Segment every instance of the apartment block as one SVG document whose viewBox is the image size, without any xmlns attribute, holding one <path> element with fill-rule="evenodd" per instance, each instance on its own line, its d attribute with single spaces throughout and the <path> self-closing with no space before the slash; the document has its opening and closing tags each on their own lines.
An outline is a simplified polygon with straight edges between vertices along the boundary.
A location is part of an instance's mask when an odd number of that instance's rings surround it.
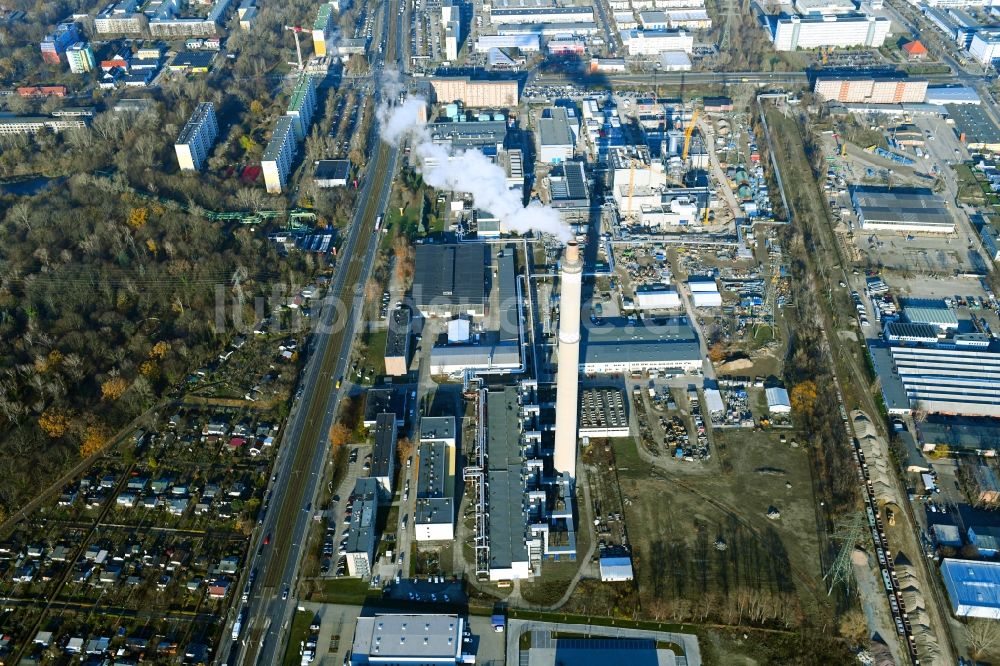
<svg viewBox="0 0 1000 666">
<path fill-rule="evenodd" d="M 318 11 L 313 27 L 312 33 L 314 53 L 318 57 L 322 57 L 328 55 L 327 50 L 327 41 L 331 34 L 333 23 L 333 6 L 327 3 L 321 5 Z"/>
<path fill-rule="evenodd" d="M 777 51 L 788 51 L 826 47 L 861 47 L 878 48 L 882 46 L 889 33 L 891 21 L 883 17 L 855 14 L 857 15 L 843 15 L 768 17 L 772 41 Z"/>
<path fill-rule="evenodd" d="M 70 46 L 66 51 L 66 55 L 69 66 L 72 73 L 79 74 L 90 72 L 96 67 L 96 60 L 91 46 L 88 43 L 80 41 Z"/>
<path fill-rule="evenodd" d="M 188 171 L 197 171 L 201 169 L 218 135 L 218 126 L 213 103 L 208 102 L 200 104 L 185 125 L 175 145 L 175 149 L 180 169 Z"/>
<path fill-rule="evenodd" d="M 287 115 L 281 117 L 277 122 L 271 139 L 266 148 L 261 163 L 267 192 L 275 194 L 283 192 L 297 148 L 294 127 L 295 119 Z"/>
<path fill-rule="evenodd" d="M 316 105 L 316 79 L 311 75 L 306 74 L 301 77 L 293 91 L 286 115 L 294 118 L 293 127 L 295 135 L 297 141 L 302 141 L 308 132 Z"/>
</svg>

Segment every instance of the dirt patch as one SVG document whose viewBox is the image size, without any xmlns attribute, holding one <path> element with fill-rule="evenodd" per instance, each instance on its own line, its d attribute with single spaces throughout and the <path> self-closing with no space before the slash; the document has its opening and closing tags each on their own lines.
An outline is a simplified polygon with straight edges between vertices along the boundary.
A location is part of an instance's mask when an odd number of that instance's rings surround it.
<svg viewBox="0 0 1000 666">
<path fill-rule="evenodd" d="M 732 471 L 698 474 L 673 465 L 666 472 L 652 466 L 630 465 L 620 471 L 641 602 L 644 610 L 654 618 L 713 620 L 728 623 L 774 621 L 795 626 L 806 619 L 821 620 L 831 612 L 822 589 L 819 556 L 820 543 L 806 452 L 780 444 L 776 433 L 740 431 L 716 431 L 727 449 Z M 773 520 L 766 516 L 770 507 L 778 509 L 781 518 Z M 754 606 L 755 617 L 747 617 L 746 604 Z M 781 469 L 780 474 L 757 471 Z"/>
</svg>

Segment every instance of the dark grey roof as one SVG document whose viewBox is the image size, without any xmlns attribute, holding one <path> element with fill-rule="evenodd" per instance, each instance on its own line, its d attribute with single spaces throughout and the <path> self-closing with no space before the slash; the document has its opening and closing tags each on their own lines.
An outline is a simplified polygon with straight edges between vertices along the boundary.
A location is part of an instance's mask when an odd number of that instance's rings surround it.
<svg viewBox="0 0 1000 666">
<path fill-rule="evenodd" d="M 350 169 L 350 160 L 321 160 L 316 163 L 314 174 L 314 180 L 347 180 Z"/>
<path fill-rule="evenodd" d="M 882 223 L 911 223 L 941 226 L 954 226 L 954 220 L 945 206 L 943 199 L 927 188 L 915 188 L 903 187 L 889 188 L 878 186 L 853 186 L 851 190 L 851 197 L 860 217 L 866 222 Z"/>
<path fill-rule="evenodd" d="M 526 519 L 523 507 L 524 488 L 522 481 L 523 458 L 521 454 L 518 421 L 517 390 L 513 387 L 506 387 L 501 390 L 492 390 L 487 392 L 487 435 L 489 506 L 490 518 L 488 528 L 490 555 L 490 567 L 495 568 L 509 568 L 514 561 L 521 562 L 529 559 L 525 542 Z"/>
<path fill-rule="evenodd" d="M 375 422 L 378 415 L 387 412 L 395 415 L 397 422 L 405 421 L 406 411 L 406 395 L 405 391 L 392 388 L 373 388 L 368 390 L 366 398 L 364 421 L 369 422 Z"/>
<path fill-rule="evenodd" d="M 936 339 L 938 328 L 927 323 L 915 323 L 894 321 L 887 324 L 886 330 L 888 335 L 911 338 L 915 338 Z"/>
<path fill-rule="evenodd" d="M 402 306 L 393 309 L 390 315 L 386 340 L 385 357 L 389 358 L 393 357 L 406 356 L 408 352 L 408 345 L 411 328 L 411 313 L 409 307 Z"/>
<path fill-rule="evenodd" d="M 503 145 L 507 132 L 507 124 L 503 121 L 490 121 L 450 122 L 441 120 L 430 124 L 429 128 L 432 139 L 435 143 L 449 143 L 454 149 L 467 149 L 471 148 Z"/>
<path fill-rule="evenodd" d="M 215 52 L 181 52 L 176 55 L 172 62 L 172 66 L 203 67 L 210 66 L 215 56 Z"/>
<path fill-rule="evenodd" d="M 550 173 L 549 178 L 551 198 L 553 207 L 582 206 L 589 206 L 589 197 L 585 171 L 583 162 L 577 161 L 569 161 L 556 166 Z"/>
<path fill-rule="evenodd" d="M 425 244 L 415 246 L 415 271 L 412 290 L 414 300 L 420 307 L 432 304 L 442 306 L 475 305 L 482 308 L 485 297 L 486 265 L 486 248 L 483 244 L 465 243 L 461 244 Z"/>
<path fill-rule="evenodd" d="M 348 529 L 346 549 L 347 553 L 356 552 L 366 552 L 371 556 L 374 542 L 378 504 L 378 482 L 371 478 L 357 478 L 352 495 L 357 496 L 354 501 L 351 521 Z"/>
<path fill-rule="evenodd" d="M 520 316 L 520 304 L 517 298 L 515 264 L 515 250 L 508 246 L 497 259 L 497 271 L 499 302 L 499 315 L 500 343 L 517 342 L 519 338 L 519 329 L 518 324 Z"/>
<path fill-rule="evenodd" d="M 396 419 L 394 414 L 388 413 L 378 414 L 376 418 L 370 477 L 388 477 L 392 479 L 396 453 Z"/>
<path fill-rule="evenodd" d="M 879 378 L 884 402 L 889 411 L 910 409 L 910 403 L 901 378 L 895 368 L 890 348 L 882 342 L 872 341 L 869 345 L 869 352 L 875 371 Z"/>
<path fill-rule="evenodd" d="M 631 326 L 626 319 L 607 319 L 602 326 L 583 326 L 581 338 L 581 364 L 632 362 L 636 363 L 675 360 L 699 360 L 701 356 L 700 347 L 695 332 L 685 316 L 661 320 L 647 320 Z"/>
<path fill-rule="evenodd" d="M 447 462 L 447 445 L 442 441 L 420 443 L 418 450 L 417 498 L 443 498 L 447 496 L 445 484 L 448 476 Z"/>
<path fill-rule="evenodd" d="M 953 119 L 958 130 L 966 135 L 966 142 L 972 144 L 1000 144 L 1000 129 L 988 116 L 981 105 L 975 104 L 947 104 L 946 108 L 949 116 Z"/>
<path fill-rule="evenodd" d="M 448 439 L 456 439 L 456 424 L 455 417 L 451 416 L 440 416 L 438 417 L 425 417 L 421 418 L 420 423 L 419 437 L 421 440 Z"/>
</svg>

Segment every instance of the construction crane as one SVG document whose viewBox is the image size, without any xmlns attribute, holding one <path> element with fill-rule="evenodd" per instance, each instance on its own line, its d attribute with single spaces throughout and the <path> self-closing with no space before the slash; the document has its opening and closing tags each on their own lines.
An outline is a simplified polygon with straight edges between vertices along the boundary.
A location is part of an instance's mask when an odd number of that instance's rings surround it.
<svg viewBox="0 0 1000 666">
<path fill-rule="evenodd" d="M 300 71 L 304 69 L 299 38 L 299 34 L 303 32 L 303 28 L 299 26 L 284 26 L 285 29 L 293 32 L 295 39 L 297 59 L 297 64 Z M 293 64 L 292 62 L 287 64 Z"/>
<path fill-rule="evenodd" d="M 691 120 L 685 129 L 683 150 L 681 156 L 682 162 L 686 162 L 688 155 L 693 131 L 700 111 L 697 108 L 693 111 Z"/>
</svg>

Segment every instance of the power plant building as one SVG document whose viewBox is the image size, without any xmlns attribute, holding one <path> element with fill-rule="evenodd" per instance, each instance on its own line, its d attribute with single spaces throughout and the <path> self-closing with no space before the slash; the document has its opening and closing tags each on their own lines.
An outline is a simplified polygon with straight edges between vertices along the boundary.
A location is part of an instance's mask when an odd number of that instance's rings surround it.
<svg viewBox="0 0 1000 666">
<path fill-rule="evenodd" d="M 450 417 L 425 417 L 421 419 L 417 455 L 417 493 L 414 514 L 414 532 L 416 541 L 450 541 L 454 539 L 455 503 L 456 438 L 456 419 Z"/>
<path fill-rule="evenodd" d="M 776 51 L 792 51 L 800 49 L 812 49 L 824 47 L 857 47 L 880 48 L 883 44 L 890 31 L 891 21 L 885 18 L 868 15 L 847 15 L 771 16 L 767 17 L 772 41 Z"/>
<path fill-rule="evenodd" d="M 574 153 L 580 122 L 573 110 L 563 107 L 555 107 L 545 110 L 538 122 L 538 158 L 542 163 L 557 164 L 572 159 Z"/>
<path fill-rule="evenodd" d="M 470 108 L 513 108 L 517 106 L 519 99 L 519 83 L 515 80 L 475 80 L 468 77 L 433 77 L 428 79 L 436 101 L 440 103 L 460 102 Z"/>
<path fill-rule="evenodd" d="M 927 95 L 928 81 L 896 78 L 841 78 L 835 79 L 817 78 L 814 88 L 814 93 L 824 99 L 846 103 L 886 104 L 923 103 Z"/>
<path fill-rule="evenodd" d="M 213 103 L 207 102 L 199 105 L 185 125 L 175 145 L 175 149 L 180 169 L 188 171 L 201 171 L 218 134 L 218 127 Z"/>
<path fill-rule="evenodd" d="M 488 456 L 487 480 L 489 517 L 487 527 L 489 550 L 489 578 L 494 581 L 527 578 L 533 576 L 527 541 L 527 515 L 524 508 L 526 489 L 524 482 L 525 461 L 521 451 L 521 434 L 518 416 L 518 393 L 516 387 L 507 387 L 501 390 L 486 392 L 486 444 Z"/>
</svg>

